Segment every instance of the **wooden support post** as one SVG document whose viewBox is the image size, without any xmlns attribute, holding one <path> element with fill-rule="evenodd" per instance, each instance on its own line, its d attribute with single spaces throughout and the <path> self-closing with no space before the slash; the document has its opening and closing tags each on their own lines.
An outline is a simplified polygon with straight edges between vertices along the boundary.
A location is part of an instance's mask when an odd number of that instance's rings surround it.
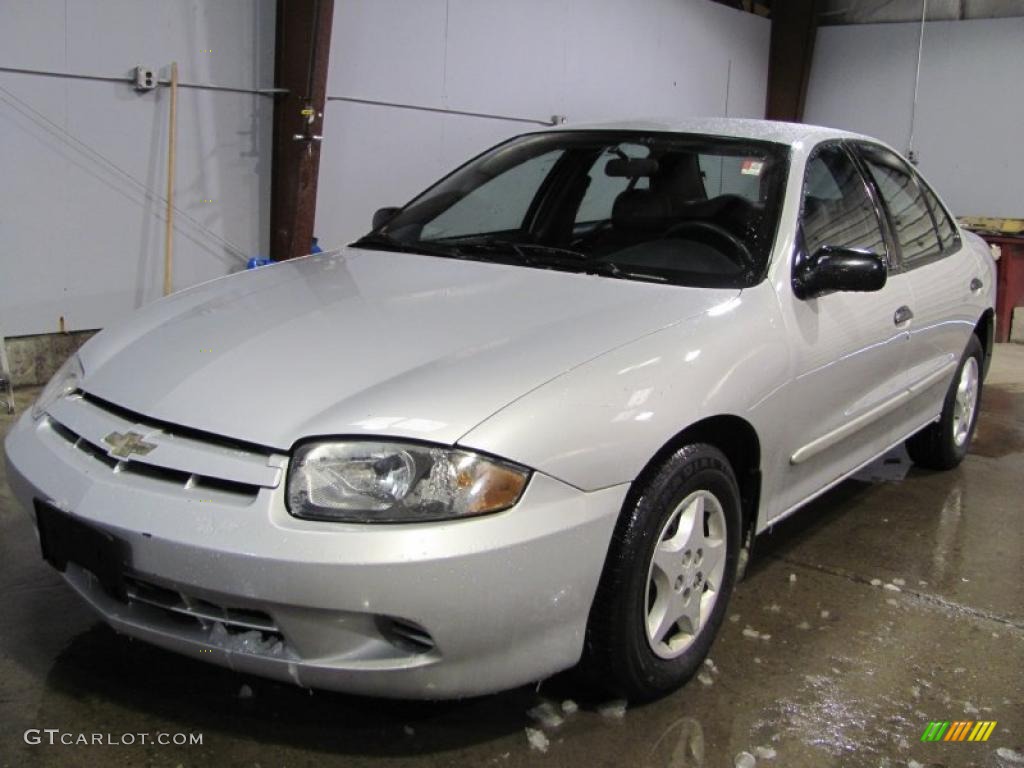
<svg viewBox="0 0 1024 768">
<path fill-rule="evenodd" d="M 275 61 L 275 87 L 288 90 L 287 94 L 279 95 L 275 101 L 271 204 L 270 256 L 277 261 L 309 254 L 313 237 L 324 106 L 326 102 L 326 86 L 334 2 L 330 0 L 278 0 Z"/>
<path fill-rule="evenodd" d="M 765 118 L 796 122 L 802 121 L 817 25 L 817 15 L 819 3 L 814 0 L 789 0 L 772 4 L 770 54 Z"/>
<path fill-rule="evenodd" d="M 175 171 L 176 163 L 176 118 L 178 87 L 178 69 L 177 62 L 172 62 L 171 66 L 170 89 L 167 184 L 166 205 L 166 217 L 163 295 L 169 295 L 173 290 L 173 242 L 174 208 Z"/>
</svg>

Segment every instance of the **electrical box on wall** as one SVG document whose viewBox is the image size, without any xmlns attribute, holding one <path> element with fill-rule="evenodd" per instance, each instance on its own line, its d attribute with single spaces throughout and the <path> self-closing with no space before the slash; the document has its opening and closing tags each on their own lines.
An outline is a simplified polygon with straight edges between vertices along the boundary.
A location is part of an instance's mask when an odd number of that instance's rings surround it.
<svg viewBox="0 0 1024 768">
<path fill-rule="evenodd" d="M 141 91 L 153 90 L 157 85 L 157 81 L 153 69 L 138 65 L 135 69 L 135 89 Z"/>
</svg>

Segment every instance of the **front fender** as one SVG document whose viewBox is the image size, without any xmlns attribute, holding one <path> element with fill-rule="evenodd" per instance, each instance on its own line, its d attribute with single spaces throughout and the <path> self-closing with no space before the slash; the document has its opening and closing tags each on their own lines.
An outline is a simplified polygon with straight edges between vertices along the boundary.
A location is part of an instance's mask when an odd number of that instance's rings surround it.
<svg viewBox="0 0 1024 768">
<path fill-rule="evenodd" d="M 784 420 L 781 397 L 788 374 L 788 349 L 774 293 L 767 281 L 688 321 L 654 332 L 565 373 L 500 410 L 461 438 L 458 444 L 518 461 L 588 492 L 633 480 L 653 456 L 671 439 L 689 425 L 712 415 L 736 415 L 750 422 L 761 437 L 763 465 L 769 462 Z"/>
</svg>

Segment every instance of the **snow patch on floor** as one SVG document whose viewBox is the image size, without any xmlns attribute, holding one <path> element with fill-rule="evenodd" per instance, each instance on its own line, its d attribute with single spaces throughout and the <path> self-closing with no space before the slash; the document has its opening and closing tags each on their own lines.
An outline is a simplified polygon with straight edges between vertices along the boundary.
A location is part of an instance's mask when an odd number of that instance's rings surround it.
<svg viewBox="0 0 1024 768">
<path fill-rule="evenodd" d="M 543 702 L 527 711 L 527 716 L 545 728 L 556 728 L 562 725 L 565 720 L 552 703 L 548 702 Z"/>
<path fill-rule="evenodd" d="M 1024 764 L 1024 753 L 1003 747 L 999 747 L 996 751 L 997 756 L 1004 760 L 1014 764 Z"/>
<path fill-rule="evenodd" d="M 622 719 L 625 715 L 628 703 L 624 700 L 613 700 L 600 705 L 597 709 L 598 713 L 603 717 L 614 719 Z"/>
<path fill-rule="evenodd" d="M 528 743 L 531 749 L 544 753 L 547 752 L 550 744 L 549 740 L 542 730 L 527 727 L 525 731 Z"/>
</svg>

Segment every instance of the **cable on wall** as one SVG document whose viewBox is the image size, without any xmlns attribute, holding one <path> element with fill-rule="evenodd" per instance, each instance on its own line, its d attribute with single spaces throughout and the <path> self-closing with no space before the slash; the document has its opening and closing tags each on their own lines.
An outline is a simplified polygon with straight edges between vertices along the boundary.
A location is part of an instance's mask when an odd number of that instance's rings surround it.
<svg viewBox="0 0 1024 768">
<path fill-rule="evenodd" d="M 49 77 L 84 80 L 101 82 L 134 83 L 134 78 L 129 76 L 108 76 L 35 69 L 0 66 L 0 72 L 16 74 L 24 74 Z M 274 88 L 267 88 L 255 89 L 199 83 L 191 83 L 178 81 L 178 88 L 184 88 L 235 93 L 272 96 L 276 94 L 288 93 L 288 89 Z M 157 85 L 170 87 L 170 80 L 158 80 Z"/>
<path fill-rule="evenodd" d="M 516 122 L 548 126 L 557 125 L 565 121 L 564 116 L 553 116 L 546 120 L 479 112 L 452 109 L 440 107 L 407 104 L 344 96 L 333 96 L 327 95 L 326 100 L 410 110 L 453 115 Z"/>
</svg>

